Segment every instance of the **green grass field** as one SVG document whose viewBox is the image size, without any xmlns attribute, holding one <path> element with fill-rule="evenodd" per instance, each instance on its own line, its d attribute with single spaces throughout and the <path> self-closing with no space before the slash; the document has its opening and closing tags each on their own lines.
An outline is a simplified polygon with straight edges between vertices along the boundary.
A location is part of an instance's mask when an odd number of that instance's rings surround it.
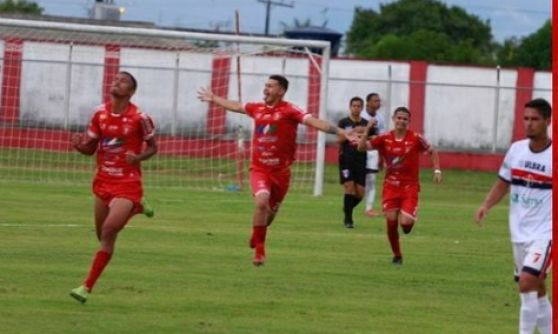
<svg viewBox="0 0 558 334">
<path fill-rule="evenodd" d="M 0 249 L 0 333 L 336 333 L 386 333 L 390 334 L 459 333 L 511 333 L 517 331 L 518 297 L 512 277 L 512 258 L 507 225 L 507 204 L 503 203 L 492 210 L 485 228 L 480 229 L 473 222 L 473 214 L 495 178 L 494 173 L 446 171 L 444 185 L 434 186 L 429 180 L 430 172 L 423 173 L 419 223 L 411 235 L 401 237 L 405 265 L 393 267 L 383 220 L 364 218 L 362 207 L 357 208 L 355 230 L 342 228 L 341 187 L 336 183 L 335 168 L 329 166 L 324 196 L 315 199 L 307 192 L 295 191 L 289 194 L 268 236 L 268 261 L 264 267 L 256 268 L 251 265 L 252 252 L 247 246 L 252 208 L 251 196 L 246 192 L 212 192 L 158 188 L 148 188 L 146 194 L 157 211 L 154 219 L 136 217 L 120 235 L 115 255 L 86 304 L 81 305 L 69 297 L 69 290 L 81 284 L 97 246 L 92 223 L 92 199 L 88 186 L 76 186 L 1 182 Z"/>
</svg>

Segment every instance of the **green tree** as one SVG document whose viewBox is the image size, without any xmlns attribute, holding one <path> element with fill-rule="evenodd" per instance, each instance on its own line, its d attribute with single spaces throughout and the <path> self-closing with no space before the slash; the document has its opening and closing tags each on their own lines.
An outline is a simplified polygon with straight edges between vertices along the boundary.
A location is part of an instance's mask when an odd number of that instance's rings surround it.
<svg viewBox="0 0 558 334">
<path fill-rule="evenodd" d="M 25 0 L 5 0 L 0 3 L 0 13 L 15 13 L 30 14 L 41 15 L 44 9 L 34 2 L 29 2 Z"/>
<path fill-rule="evenodd" d="M 513 58 L 515 66 L 521 66 L 532 67 L 538 69 L 551 69 L 552 45 L 551 23 L 548 19 L 543 26 L 535 32 L 521 40 Z"/>
<path fill-rule="evenodd" d="M 478 16 L 468 14 L 465 10 L 457 6 L 449 7 L 437 0 L 400 0 L 395 2 L 380 6 L 379 13 L 371 9 L 356 8 L 351 27 L 347 35 L 347 53 L 362 57 L 402 59 L 414 59 L 443 62 L 482 63 L 492 63 L 492 53 L 493 47 L 491 29 L 488 21 L 483 22 Z"/>
<path fill-rule="evenodd" d="M 501 44 L 497 45 L 496 55 L 498 63 L 503 66 L 520 67 L 531 67 L 537 69 L 551 69 L 552 45 L 551 23 L 548 19 L 537 31 L 521 39 L 514 37 L 508 38 Z"/>
</svg>

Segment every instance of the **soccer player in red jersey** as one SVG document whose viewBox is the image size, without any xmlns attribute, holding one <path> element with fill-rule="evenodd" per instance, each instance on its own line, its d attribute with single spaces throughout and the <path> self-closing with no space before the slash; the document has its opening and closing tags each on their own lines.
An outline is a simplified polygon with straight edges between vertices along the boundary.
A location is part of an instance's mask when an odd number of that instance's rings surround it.
<svg viewBox="0 0 558 334">
<path fill-rule="evenodd" d="M 402 264 L 402 255 L 399 240 L 398 226 L 400 225 L 405 234 L 410 233 L 417 219 L 418 195 L 420 190 L 419 177 L 419 155 L 424 152 L 431 155 L 434 172 L 434 182 L 439 184 L 442 180 L 442 173 L 440 169 L 438 154 L 420 134 L 408 129 L 411 116 L 410 111 L 405 107 L 397 107 L 394 112 L 392 118 L 394 129 L 379 135 L 368 141 L 365 136 L 361 137 L 358 146 L 359 150 L 377 149 L 384 160 L 387 167 L 383 187 L 383 210 L 387 223 L 387 233 L 393 254 L 392 264 Z M 368 129 L 373 127 L 375 123 L 369 123 Z"/>
<path fill-rule="evenodd" d="M 141 202 L 143 194 L 140 165 L 141 161 L 148 159 L 157 152 L 157 146 L 154 135 L 155 131 L 154 124 L 151 118 L 139 110 L 130 100 L 137 88 L 137 81 L 129 72 L 120 72 L 116 76 L 110 89 L 111 101 L 97 108 L 89 124 L 85 135 L 74 134 L 71 139 L 72 146 L 79 152 L 86 155 L 97 153 L 97 171 L 93 183 L 96 234 L 101 246 L 95 255 L 89 272 L 82 286 L 72 290 L 70 295 L 81 303 L 85 303 L 95 283 L 112 257 L 117 236 L 120 231 L 134 214 L 144 212 L 144 208 Z"/>
<path fill-rule="evenodd" d="M 254 119 L 255 125 L 252 140 L 252 149 L 250 171 L 250 181 L 255 203 L 255 207 L 253 215 L 253 230 L 250 242 L 250 247 L 255 249 L 253 264 L 257 266 L 263 265 L 265 261 L 265 241 L 268 227 L 274 219 L 281 203 L 287 193 L 290 181 L 290 167 L 295 159 L 297 127 L 301 123 L 325 132 L 353 138 L 343 130 L 315 117 L 283 99 L 288 89 L 289 81 L 282 75 L 271 75 L 265 84 L 263 92 L 264 98 L 262 102 L 244 104 L 217 96 L 208 88 L 199 88 L 198 97 L 201 101 L 214 103 L 230 111 L 245 114 Z"/>
</svg>

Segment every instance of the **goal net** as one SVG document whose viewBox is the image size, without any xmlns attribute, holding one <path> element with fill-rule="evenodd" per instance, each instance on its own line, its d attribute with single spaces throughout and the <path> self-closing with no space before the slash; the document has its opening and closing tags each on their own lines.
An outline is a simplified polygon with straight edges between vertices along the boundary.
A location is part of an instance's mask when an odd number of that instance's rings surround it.
<svg viewBox="0 0 558 334">
<path fill-rule="evenodd" d="M 197 91 L 201 86 L 210 87 L 217 95 L 244 102 L 262 101 L 264 84 L 270 74 L 283 74 L 290 80 L 290 87 L 286 98 L 316 116 L 325 115 L 325 94 L 329 56 L 329 44 L 325 42 L 182 32 L 168 30 L 59 23 L 55 22 L 0 19 L 0 53 L 2 65 L 0 69 L 0 177 L 7 180 L 85 184 L 90 182 L 94 171 L 94 159 L 72 150 L 68 140 L 72 133 L 84 131 L 95 107 L 107 101 L 111 82 L 118 71 L 128 71 L 138 79 L 138 89 L 131 100 L 156 121 L 159 154 L 142 164 L 145 186 L 200 188 L 232 191 L 249 188 L 248 172 L 253 121 L 245 115 L 228 112 L 214 105 L 201 102 L 197 99 Z M 297 139 L 298 151 L 293 169 L 292 187 L 313 189 L 315 195 L 321 194 L 325 137 L 313 130 L 300 125 Z"/>
</svg>

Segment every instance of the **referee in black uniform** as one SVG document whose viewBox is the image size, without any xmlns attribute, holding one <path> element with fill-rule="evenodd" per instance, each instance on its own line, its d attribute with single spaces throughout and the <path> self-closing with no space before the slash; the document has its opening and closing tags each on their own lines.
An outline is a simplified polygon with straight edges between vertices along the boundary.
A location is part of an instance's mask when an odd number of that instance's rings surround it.
<svg viewBox="0 0 558 334">
<path fill-rule="evenodd" d="M 366 161 L 367 157 L 366 152 L 361 152 L 345 138 L 339 136 L 338 140 L 339 144 L 339 168 L 340 182 L 344 188 L 343 210 L 344 214 L 344 227 L 349 228 L 354 228 L 353 214 L 353 210 L 363 198 L 365 189 L 366 167 Z M 359 116 L 363 110 L 364 102 L 360 97 L 352 97 L 350 103 L 349 116 L 342 119 L 338 122 L 338 127 L 347 130 L 352 130 L 358 134 L 363 132 L 369 122 Z"/>
</svg>

